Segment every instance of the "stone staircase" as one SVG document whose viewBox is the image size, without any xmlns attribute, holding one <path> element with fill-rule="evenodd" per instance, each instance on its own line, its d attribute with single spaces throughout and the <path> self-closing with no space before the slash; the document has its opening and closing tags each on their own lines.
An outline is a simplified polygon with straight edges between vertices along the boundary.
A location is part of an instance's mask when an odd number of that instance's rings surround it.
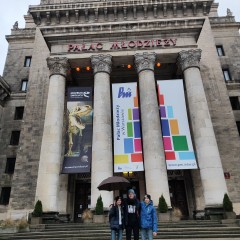
<svg viewBox="0 0 240 240">
<path fill-rule="evenodd" d="M 175 239 L 187 240 L 188 239 L 201 240 L 205 239 L 212 240 L 221 239 L 219 240 L 227 239 L 240 240 L 240 227 L 236 225 L 226 225 L 222 224 L 218 221 L 209 221 L 205 220 L 201 221 L 197 221 L 189 220 L 190 221 L 185 221 L 166 223 L 160 223 L 159 226 L 158 236 L 153 239 L 166 239 L 170 240 Z M 84 239 L 93 240 L 110 240 L 110 232 L 108 224 L 81 224 L 69 223 L 67 224 L 53 224 L 43 225 L 41 231 L 41 228 L 31 228 L 31 232 L 20 233 L 14 234 L 1 234 L 0 237 L 1 240 L 9 240 L 7 239 L 16 240 L 37 240 L 35 239 L 64 240 L 68 239 L 75 240 L 86 240 Z"/>
</svg>

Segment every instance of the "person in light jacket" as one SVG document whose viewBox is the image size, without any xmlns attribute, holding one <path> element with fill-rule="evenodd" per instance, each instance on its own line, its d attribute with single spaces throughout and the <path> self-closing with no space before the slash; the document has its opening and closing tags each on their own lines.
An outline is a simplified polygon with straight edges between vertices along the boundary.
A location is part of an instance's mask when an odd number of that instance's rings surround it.
<svg viewBox="0 0 240 240">
<path fill-rule="evenodd" d="M 140 219 L 141 225 L 141 239 L 144 240 L 152 240 L 153 238 L 153 236 L 157 236 L 157 217 L 156 210 L 151 199 L 151 196 L 148 194 L 147 193 L 144 197 L 144 201 L 142 202 L 141 203 Z"/>
<path fill-rule="evenodd" d="M 122 204 L 122 198 L 118 196 L 115 199 L 114 204 L 110 206 L 109 217 L 110 226 L 111 230 L 111 240 L 117 240 L 115 239 L 122 240 L 122 236 L 124 227 L 124 216 Z"/>
</svg>

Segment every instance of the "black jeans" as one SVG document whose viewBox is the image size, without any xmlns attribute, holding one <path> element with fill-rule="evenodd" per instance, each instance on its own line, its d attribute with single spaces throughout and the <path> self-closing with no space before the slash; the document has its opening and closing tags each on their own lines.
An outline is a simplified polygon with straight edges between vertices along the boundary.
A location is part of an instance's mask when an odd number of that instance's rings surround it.
<svg viewBox="0 0 240 240">
<path fill-rule="evenodd" d="M 133 231 L 134 240 L 139 240 L 139 227 L 137 223 L 136 225 L 132 226 L 126 226 L 126 240 L 131 240 L 132 233 Z"/>
</svg>

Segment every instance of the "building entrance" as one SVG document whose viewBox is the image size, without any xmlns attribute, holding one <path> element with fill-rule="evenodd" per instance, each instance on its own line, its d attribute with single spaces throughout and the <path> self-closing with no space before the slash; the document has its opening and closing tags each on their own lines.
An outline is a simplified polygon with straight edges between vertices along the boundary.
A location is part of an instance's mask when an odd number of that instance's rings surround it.
<svg viewBox="0 0 240 240">
<path fill-rule="evenodd" d="M 127 198 L 127 194 L 129 189 L 133 189 L 135 191 L 137 199 L 138 198 L 140 197 L 140 192 L 139 181 L 135 180 L 130 180 L 131 184 L 126 190 L 123 190 L 119 191 L 120 196 L 124 197 L 122 198 Z"/>
<path fill-rule="evenodd" d="M 90 208 L 91 200 L 91 184 L 90 182 L 80 181 L 76 181 L 75 190 L 75 195 L 74 214 L 74 221 L 77 222 L 82 222 L 82 214 L 85 209 Z"/>
<path fill-rule="evenodd" d="M 184 218 L 188 218 L 189 214 L 187 199 L 186 194 L 186 190 L 184 180 L 179 180 L 175 179 L 173 180 L 169 180 L 169 184 L 170 194 L 171 204 L 173 208 L 175 207 L 180 209 Z"/>
</svg>

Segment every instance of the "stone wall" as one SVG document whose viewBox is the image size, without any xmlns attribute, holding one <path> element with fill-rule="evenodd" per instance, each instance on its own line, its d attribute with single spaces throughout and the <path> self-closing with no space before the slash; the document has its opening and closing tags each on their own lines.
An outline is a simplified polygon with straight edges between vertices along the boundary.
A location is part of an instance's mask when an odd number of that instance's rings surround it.
<svg viewBox="0 0 240 240">
<path fill-rule="evenodd" d="M 29 209 L 33 208 L 35 200 L 35 195 L 37 179 L 40 152 L 44 119 L 45 115 L 46 99 L 47 99 L 48 81 L 49 75 L 46 63 L 46 59 L 49 55 L 49 51 L 43 38 L 39 30 L 37 30 L 36 33 L 32 58 L 31 71 L 30 69 L 28 92 L 27 92 L 25 109 L 24 120 L 24 125 L 22 129 L 20 141 L 21 149 L 18 154 L 15 172 L 12 185 L 11 206 L 14 209 Z"/>
<path fill-rule="evenodd" d="M 201 72 L 210 112 L 219 149 L 224 170 L 224 172 L 230 172 L 231 178 L 227 180 L 227 185 L 230 197 L 234 203 L 240 203 L 240 188 L 239 184 L 240 178 L 240 172 L 239 163 L 240 159 L 239 136 L 236 126 L 233 112 L 229 100 L 227 88 L 223 76 L 220 59 L 217 54 L 216 48 L 216 44 L 220 39 L 215 40 L 212 31 L 209 20 L 207 17 L 198 42 L 199 48 L 203 49 L 201 64 Z M 239 63 L 239 59 L 231 59 L 232 63 L 236 64 Z M 220 30 L 224 34 L 225 30 L 224 28 Z M 227 37 L 224 41 L 228 41 Z"/>
</svg>

